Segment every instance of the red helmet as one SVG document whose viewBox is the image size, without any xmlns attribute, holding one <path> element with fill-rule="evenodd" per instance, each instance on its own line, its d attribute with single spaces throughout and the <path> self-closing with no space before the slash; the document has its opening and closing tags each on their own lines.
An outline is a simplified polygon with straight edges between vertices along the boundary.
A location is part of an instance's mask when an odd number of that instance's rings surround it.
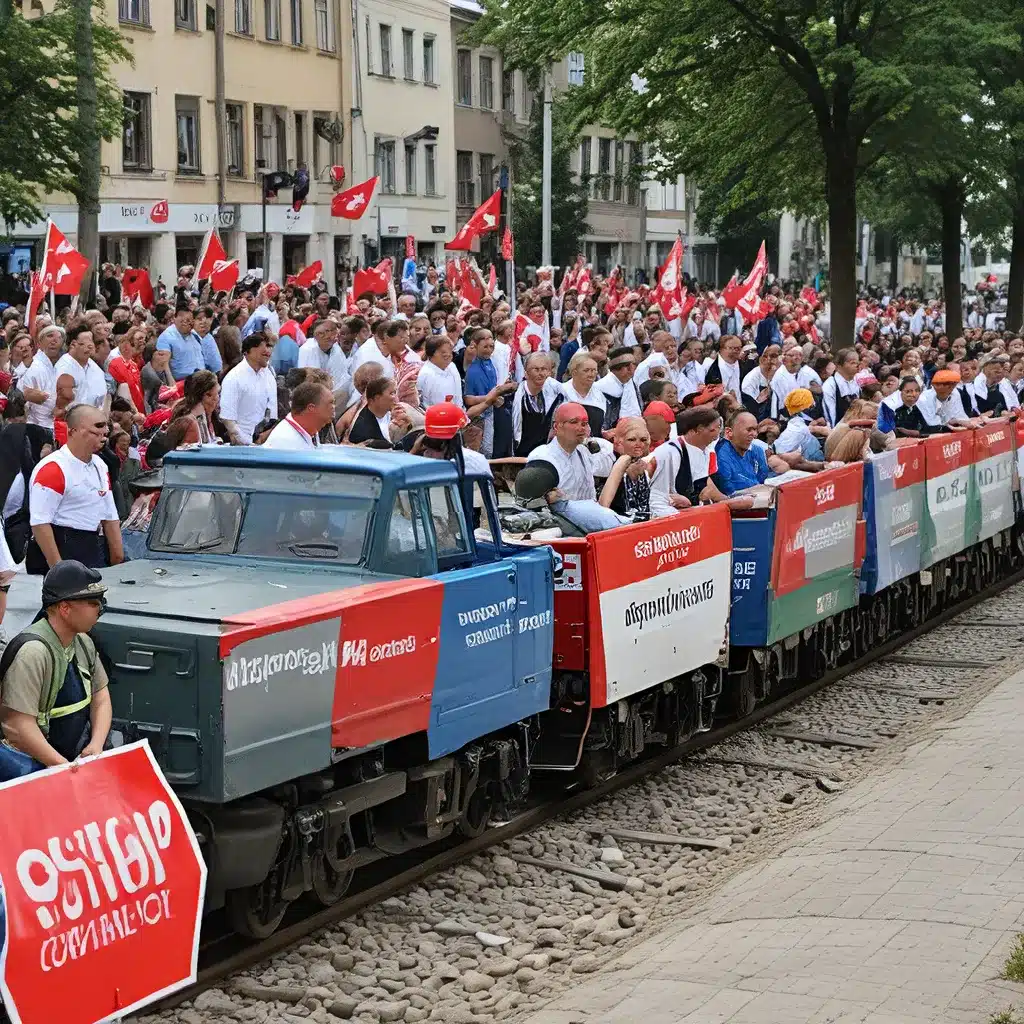
<svg viewBox="0 0 1024 1024">
<path fill-rule="evenodd" d="M 454 438 L 461 429 L 468 425 L 469 419 L 465 411 L 451 402 L 443 402 L 429 407 L 426 411 L 424 428 L 426 436 L 436 439 L 448 440 Z"/>
</svg>

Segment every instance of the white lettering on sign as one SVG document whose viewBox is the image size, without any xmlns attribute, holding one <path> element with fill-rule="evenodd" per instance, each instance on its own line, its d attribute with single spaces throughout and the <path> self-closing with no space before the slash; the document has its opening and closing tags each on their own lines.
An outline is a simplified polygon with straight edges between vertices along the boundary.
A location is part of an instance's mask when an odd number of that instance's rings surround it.
<svg viewBox="0 0 1024 1024">
<path fill-rule="evenodd" d="M 240 656 L 231 661 L 227 679 L 227 691 L 261 685 L 268 693 L 270 683 L 274 677 L 286 672 L 297 672 L 307 676 L 321 675 L 337 667 L 337 641 L 323 642 L 319 649 L 302 647 L 274 653 L 269 653 L 250 658 Z"/>
<path fill-rule="evenodd" d="M 835 485 L 834 481 L 816 488 L 814 500 L 816 505 L 820 505 L 834 500 L 835 494 Z"/>
<path fill-rule="evenodd" d="M 828 614 L 839 607 L 839 591 L 835 590 L 818 596 L 816 603 L 816 615 Z"/>
<path fill-rule="evenodd" d="M 499 639 L 511 636 L 513 631 L 511 622 L 507 621 L 498 625 L 482 630 L 475 631 L 466 635 L 466 646 L 470 648 L 487 644 Z"/>
<path fill-rule="evenodd" d="M 562 564 L 562 571 L 559 578 L 556 578 L 554 590 L 559 591 L 582 591 L 583 587 L 582 570 L 582 557 L 578 554 L 561 554 Z"/>
<path fill-rule="evenodd" d="M 491 604 L 467 611 L 458 613 L 459 625 L 479 624 L 506 614 L 515 609 L 519 603 L 514 596 L 497 603 Z"/>
<path fill-rule="evenodd" d="M 342 667 L 361 667 L 367 665 L 367 641 L 365 638 L 357 641 L 347 640 L 343 641 L 342 656 Z"/>
<path fill-rule="evenodd" d="M 956 440 L 943 445 L 943 455 L 946 460 L 959 457 L 961 450 L 962 444 L 960 440 Z"/>
<path fill-rule="evenodd" d="M 981 436 L 983 440 L 987 445 L 991 445 L 997 442 L 1005 439 L 1005 434 L 1002 430 L 989 434 L 982 434 Z"/>
<path fill-rule="evenodd" d="M 634 548 L 634 554 L 637 559 L 649 557 L 655 554 L 662 555 L 697 542 L 701 537 L 700 525 L 694 525 L 680 530 L 672 530 L 643 541 L 638 541 Z"/>
<path fill-rule="evenodd" d="M 894 460 L 890 466 L 883 463 L 878 464 L 878 471 L 879 479 L 883 481 L 893 479 L 900 480 L 904 474 L 906 467 L 897 460 Z"/>
<path fill-rule="evenodd" d="M 892 525 L 895 526 L 910 520 L 913 514 L 913 501 L 908 502 L 894 506 L 892 510 Z"/>
<path fill-rule="evenodd" d="M 542 613 L 518 618 L 518 633 L 522 634 L 529 631 L 534 631 L 551 624 L 552 618 L 552 612 L 549 610 Z"/>
<path fill-rule="evenodd" d="M 370 661 L 374 663 L 409 654 L 414 653 L 416 649 L 416 638 L 413 634 L 405 638 L 401 638 L 377 645 L 372 648 L 370 654 Z"/>
<path fill-rule="evenodd" d="M 714 579 L 708 579 L 697 584 L 669 591 L 663 596 L 640 602 L 631 602 L 625 610 L 625 627 L 638 626 L 642 630 L 645 625 L 708 601 L 714 596 Z"/>
<path fill-rule="evenodd" d="M 50 931 L 65 923 L 57 934 L 46 937 L 40 949 L 41 970 L 47 972 L 136 933 L 138 929 L 171 917 L 170 890 L 160 888 L 167 878 L 160 852 L 169 848 L 172 836 L 172 815 L 166 802 L 157 799 L 144 814 L 136 810 L 129 823 L 123 817 L 110 817 L 103 825 L 93 820 L 64 838 L 54 836 L 48 840 L 46 850 L 30 848 L 18 855 L 15 874 L 26 896 L 37 905 L 35 913 L 41 928 Z M 96 915 L 104 902 L 117 905 Z M 157 889 L 144 895 L 140 891 L 152 886 Z"/>
<path fill-rule="evenodd" d="M 809 531 L 804 523 L 799 527 L 793 541 L 793 550 L 803 550 L 810 555 L 837 545 L 851 536 L 854 530 L 853 524 L 848 519 L 843 519 L 828 526 L 814 529 Z"/>
</svg>

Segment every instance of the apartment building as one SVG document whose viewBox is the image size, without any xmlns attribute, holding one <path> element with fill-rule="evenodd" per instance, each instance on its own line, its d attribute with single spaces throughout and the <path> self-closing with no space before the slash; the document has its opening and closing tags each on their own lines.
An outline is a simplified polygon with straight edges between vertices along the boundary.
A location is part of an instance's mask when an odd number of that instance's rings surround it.
<svg viewBox="0 0 1024 1024">
<path fill-rule="evenodd" d="M 501 168 L 509 164 L 509 136 L 525 133 L 532 114 L 535 98 L 521 71 L 506 67 L 499 51 L 490 46 L 472 47 L 466 38 L 466 32 L 484 11 L 474 0 L 451 0 L 452 70 L 454 89 L 456 208 L 457 222 L 464 223 L 475 208 L 499 187 Z M 494 244 L 494 237 L 484 241 Z"/>
<path fill-rule="evenodd" d="M 318 259 L 324 262 L 325 278 L 333 288 L 339 266 L 350 257 L 351 222 L 330 217 L 330 167 L 349 163 L 350 78 L 346 63 L 351 48 L 349 0 L 225 0 L 226 167 L 224 204 L 218 204 L 218 144 L 215 106 L 216 78 L 214 5 L 206 0 L 105 0 L 107 21 L 120 27 L 134 52 L 135 66 L 119 65 L 113 70 L 124 92 L 124 121 L 121 136 L 103 144 L 100 217 L 101 259 L 150 268 L 152 275 L 173 286 L 178 266 L 195 262 L 205 231 L 217 224 L 229 254 L 250 269 L 263 266 L 265 229 L 269 278 L 277 281 Z M 261 174 L 307 167 L 312 184 L 305 204 L 295 212 L 290 188 L 263 206 Z M 77 210 L 69 197 L 54 196 L 45 209 L 71 237 L 75 237 Z M 45 224 L 19 225 L 15 233 L 19 240 L 41 239 Z"/>
<path fill-rule="evenodd" d="M 451 33 L 448 0 L 351 0 L 353 25 L 352 76 L 352 147 L 353 181 L 379 174 L 380 181 L 373 207 L 358 225 L 360 253 L 367 263 L 386 256 L 404 259 L 407 237 L 412 237 L 419 258 L 441 262 L 444 242 L 455 233 L 455 197 L 453 185 L 454 119 L 450 63 Z"/>
</svg>

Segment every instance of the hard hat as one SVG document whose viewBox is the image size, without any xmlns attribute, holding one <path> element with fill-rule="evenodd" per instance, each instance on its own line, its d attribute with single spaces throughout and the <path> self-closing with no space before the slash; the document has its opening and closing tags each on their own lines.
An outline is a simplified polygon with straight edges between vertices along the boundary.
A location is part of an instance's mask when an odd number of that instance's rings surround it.
<svg viewBox="0 0 1024 1024">
<path fill-rule="evenodd" d="M 519 472 L 515 480 L 515 491 L 518 498 L 528 502 L 541 499 L 550 491 L 557 488 L 559 479 L 557 468 L 551 463 L 543 460 L 529 461 Z"/>
<path fill-rule="evenodd" d="M 469 419 L 466 412 L 451 402 L 442 402 L 429 407 L 425 414 L 424 431 L 427 436 L 436 439 L 448 440 L 454 438 L 462 428 L 468 425 Z"/>
</svg>

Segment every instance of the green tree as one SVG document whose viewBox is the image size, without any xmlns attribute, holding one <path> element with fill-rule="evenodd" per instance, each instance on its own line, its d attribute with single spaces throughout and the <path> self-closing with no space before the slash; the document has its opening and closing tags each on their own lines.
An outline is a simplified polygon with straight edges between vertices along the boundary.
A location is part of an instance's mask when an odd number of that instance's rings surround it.
<svg viewBox="0 0 1024 1024">
<path fill-rule="evenodd" d="M 587 182 L 578 181 L 571 171 L 571 156 L 578 137 L 578 124 L 571 118 L 568 103 L 556 100 L 553 111 L 552 154 L 552 258 L 554 265 L 571 266 L 581 249 L 581 240 L 588 230 L 586 219 L 588 203 Z M 543 141 L 543 104 L 536 101 L 526 133 L 507 135 L 512 168 L 512 223 L 515 239 L 517 265 L 540 265 L 542 229 L 541 201 Z"/>
<path fill-rule="evenodd" d="M 932 62 L 930 53 L 918 45 L 918 30 L 964 0 L 658 0 L 582 3 L 578 0 L 490 0 L 480 29 L 518 63 L 553 61 L 578 48 L 587 54 L 587 83 L 580 97 L 589 117 L 655 143 L 665 173 L 690 172 L 704 187 L 730 184 L 728 203 L 738 208 L 759 196 L 772 213 L 811 214 L 824 203 L 828 211 L 833 330 L 837 338 L 852 337 L 856 307 L 857 185 L 862 174 L 883 154 L 899 146 L 906 112 L 917 90 L 926 86 L 956 94 L 957 71 Z"/>
<path fill-rule="evenodd" d="M 120 132 L 123 119 L 123 104 L 120 90 L 110 73 L 114 64 L 132 59 L 123 37 L 102 19 L 103 0 L 92 0 L 92 71 L 95 81 L 95 117 L 80 123 L 75 0 L 57 0 L 51 12 L 38 17 L 24 17 L 10 0 L 0 0 L 0 140 L 0 218 L 9 228 L 18 222 L 31 222 L 44 216 L 43 197 L 48 193 L 70 193 L 80 203 L 83 197 L 83 155 L 89 160 L 101 137 L 110 139 Z M 90 178 L 87 172 L 85 184 L 88 189 Z M 94 163 L 98 175 L 98 154 Z"/>
</svg>

